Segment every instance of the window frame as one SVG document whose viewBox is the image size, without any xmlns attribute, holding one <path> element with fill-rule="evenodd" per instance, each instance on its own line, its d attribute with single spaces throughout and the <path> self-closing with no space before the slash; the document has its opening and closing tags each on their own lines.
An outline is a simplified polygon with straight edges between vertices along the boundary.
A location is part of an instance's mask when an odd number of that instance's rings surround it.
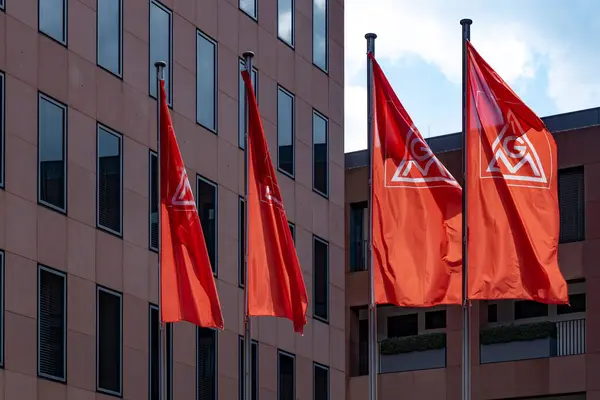
<svg viewBox="0 0 600 400">
<path fill-rule="evenodd" d="M 330 369 L 329 367 L 317 362 L 313 362 L 313 399 L 316 399 L 316 370 L 319 369 L 326 371 L 327 375 L 327 389 L 326 400 L 330 400 L 331 395 L 330 384 Z"/>
<path fill-rule="evenodd" d="M 39 204 L 49 208 L 62 214 L 68 214 L 68 148 L 67 144 L 68 140 L 68 107 L 64 104 L 40 91 L 38 91 L 37 118 L 37 138 L 38 142 L 37 161 L 37 199 Z M 62 153 L 64 189 L 63 188 L 64 203 L 64 207 L 62 208 L 46 201 L 42 200 L 41 195 L 41 170 L 40 151 L 41 147 L 39 146 L 40 140 L 40 132 L 41 128 L 40 119 L 40 105 L 42 101 L 48 102 L 62 109 L 63 113 L 62 146 Z"/>
<path fill-rule="evenodd" d="M 118 132 L 99 122 L 97 122 L 96 143 L 96 228 L 121 238 L 123 237 L 123 220 L 124 198 L 123 191 L 124 181 L 123 158 L 124 160 L 123 151 L 123 135 Z M 100 220 L 100 173 L 99 175 L 100 167 L 99 147 L 100 135 L 101 130 L 108 134 L 115 136 L 119 141 L 120 173 L 120 186 L 119 231 L 115 231 L 108 227 L 101 225 Z"/>
<path fill-rule="evenodd" d="M 123 80 L 123 68 L 124 64 L 123 59 L 124 35 L 124 29 L 123 16 L 124 12 L 123 3 L 124 0 L 117 0 L 119 3 L 119 66 L 119 71 L 115 72 L 104 66 L 100 63 L 99 52 L 99 44 L 100 40 L 99 29 L 99 22 L 100 18 L 98 10 L 98 3 L 103 0 L 96 0 L 96 65 L 105 71 Z"/>
<path fill-rule="evenodd" d="M 312 113 L 312 182 L 312 187 L 313 191 L 326 199 L 330 198 L 329 197 L 329 165 L 328 165 L 330 157 L 329 156 L 329 119 L 325 115 L 321 113 L 317 110 L 313 108 Z M 326 149 L 325 172 L 325 184 L 326 192 L 323 192 L 315 187 L 315 175 L 316 171 L 315 164 L 316 163 L 315 156 L 315 118 L 321 119 L 325 124 L 325 143 Z"/>
<path fill-rule="evenodd" d="M 318 236 L 313 234 L 313 264 L 313 319 L 329 325 L 330 319 L 330 297 L 331 297 L 329 284 L 330 278 L 330 246 L 328 241 Z M 320 242 L 326 245 L 327 250 L 326 269 L 326 279 L 325 283 L 326 289 L 326 305 L 327 315 L 326 317 L 318 316 L 315 311 L 316 299 L 315 300 L 317 284 L 316 263 L 316 242 Z"/>
<path fill-rule="evenodd" d="M 158 253 L 160 245 L 160 219 L 158 214 L 160 213 L 160 199 L 158 198 L 159 172 L 158 157 L 158 153 L 149 148 L 149 156 L 148 181 L 149 185 L 148 198 L 148 211 L 149 215 L 148 226 L 148 248 L 152 251 Z M 156 158 L 157 166 L 157 177 L 156 181 L 157 191 L 157 246 L 153 248 L 152 241 L 152 191 L 153 187 L 152 176 L 152 166 L 153 158 Z"/>
<path fill-rule="evenodd" d="M 37 279 L 37 330 L 37 377 L 63 383 L 67 382 L 67 312 L 67 274 L 58 270 L 47 266 L 43 264 L 38 264 Z M 63 377 L 54 376 L 41 372 L 40 367 L 40 341 L 41 331 L 40 320 L 41 310 L 40 303 L 41 281 L 41 277 L 42 271 L 62 278 L 63 282 L 63 286 L 62 289 L 64 298 L 63 311 L 63 328 L 64 334 L 62 339 L 63 345 Z"/>
<path fill-rule="evenodd" d="M 96 385 L 96 392 L 108 395 L 119 397 L 123 397 L 123 377 L 124 373 L 123 362 L 123 328 L 124 330 L 123 321 L 123 294 L 98 284 L 96 286 Z M 120 353 L 120 392 L 114 392 L 109 389 L 100 388 L 100 384 L 99 380 L 100 376 L 100 368 L 99 364 L 100 360 L 99 355 L 100 339 L 99 335 L 100 321 L 99 322 L 100 316 L 99 310 L 100 306 L 100 292 L 102 291 L 119 298 L 120 306 L 120 347 L 119 345 Z"/>
<path fill-rule="evenodd" d="M 296 243 L 296 225 L 288 220 L 288 226 L 290 229 L 290 231 L 294 244 Z"/>
<path fill-rule="evenodd" d="M 563 207 L 561 203 L 561 192 L 560 187 L 561 177 L 564 174 L 568 175 L 571 173 L 580 174 L 582 182 L 581 193 L 582 202 L 579 206 L 581 211 L 581 219 L 582 223 L 581 232 L 577 232 L 577 238 L 563 238 L 561 234 L 563 222 L 562 218 L 563 214 L 561 212 L 559 223 L 560 228 L 559 237 L 559 245 L 563 244 L 581 242 L 586 240 L 586 231 L 587 227 L 586 212 L 587 210 L 585 198 L 586 189 L 585 176 L 585 165 L 584 164 L 563 168 L 559 168 L 557 172 L 557 186 L 558 206 L 559 210 Z"/>
<path fill-rule="evenodd" d="M 196 29 L 196 86 L 195 90 L 196 98 L 196 123 L 208 130 L 218 136 L 218 108 L 218 74 L 219 76 L 218 67 L 218 42 L 210 36 L 199 29 Z M 198 49 L 199 40 L 203 39 L 210 43 L 214 46 L 213 69 L 214 70 L 213 83 L 213 98 L 214 112 L 213 110 L 214 127 L 210 127 L 199 121 L 198 114 L 199 99 L 198 86 L 198 80 L 201 75 L 198 70 L 198 60 L 199 56 Z"/>
<path fill-rule="evenodd" d="M 167 103 L 170 109 L 173 107 L 173 44 L 174 18 L 173 11 L 158 0 L 149 0 L 149 8 L 148 43 L 148 61 L 149 71 L 153 68 L 155 68 L 151 58 L 151 48 L 152 44 L 150 39 L 152 30 L 151 21 L 151 8 L 153 4 L 169 15 L 169 60 L 160 60 L 167 62 L 167 66 L 169 83 L 167 93 Z M 153 95 L 151 90 L 152 86 L 152 80 L 157 81 L 156 73 L 149 72 L 149 94 L 151 98 L 158 99 L 158 85 L 156 86 L 156 95 Z"/>
<path fill-rule="evenodd" d="M 238 147 L 245 152 L 245 136 L 247 128 L 246 119 L 246 114 L 248 105 L 246 97 L 238 100 Z M 259 73 L 257 68 L 254 65 L 252 68 L 251 81 L 253 74 L 255 78 L 253 83 L 253 87 L 256 99 L 258 104 L 259 96 L 258 88 L 259 82 Z M 238 88 L 238 92 L 243 88 L 243 92 L 245 96 L 245 85 L 241 73 L 245 68 L 245 64 L 244 60 L 240 58 L 239 63 Z M 241 109 L 243 104 L 243 110 Z"/>
<path fill-rule="evenodd" d="M 296 99 L 294 94 L 286 89 L 282 86 L 278 84 L 277 87 L 277 170 L 288 177 L 295 180 L 295 163 L 296 159 L 295 154 L 295 141 L 296 131 L 295 127 L 296 121 Z M 291 126 L 291 145 L 292 149 L 291 153 L 292 161 L 292 171 L 291 173 L 281 168 L 280 161 L 280 154 L 279 115 L 279 97 L 280 93 L 281 93 L 290 97 L 292 101 L 292 107 L 291 113 L 292 117 Z"/>
<path fill-rule="evenodd" d="M 291 3 L 290 7 L 291 9 L 291 21 L 292 19 L 291 28 L 291 43 L 284 38 L 280 36 L 280 26 L 279 21 L 280 9 L 279 4 L 281 0 L 277 0 L 276 16 L 277 18 L 277 38 L 286 45 L 295 51 L 295 41 L 296 37 L 295 32 L 295 0 L 289 0 Z"/>
<path fill-rule="evenodd" d="M 219 254 L 219 242 L 218 238 L 219 226 L 219 185 L 215 182 L 199 174 L 196 174 L 196 208 L 200 222 L 201 222 L 199 213 L 200 195 L 200 188 L 199 183 L 201 181 L 213 187 L 215 191 L 214 197 L 215 209 L 215 216 L 214 220 L 215 228 L 215 247 L 214 251 L 215 257 L 213 269 L 213 276 L 218 278 Z"/>
<path fill-rule="evenodd" d="M 251 14 L 246 11 L 248 10 L 243 9 L 241 5 L 241 0 L 238 0 L 238 7 L 241 12 L 256 22 L 258 22 L 258 1 L 256 0 L 252 0 L 254 4 L 255 15 L 251 15 Z"/>
<path fill-rule="evenodd" d="M 293 398 L 296 398 L 297 393 L 296 388 L 296 374 L 297 370 L 296 361 L 296 355 L 278 348 L 277 353 L 277 400 L 281 400 L 281 380 L 280 382 L 281 374 L 281 364 L 280 366 L 281 357 L 283 356 L 291 358 L 293 362 L 293 375 L 292 373 L 293 379 Z"/>
<path fill-rule="evenodd" d="M 312 0 L 312 58 L 312 64 L 324 73 L 329 75 L 329 11 L 329 0 L 323 0 L 325 3 L 325 64 L 324 68 L 319 65 L 315 62 L 315 24 L 315 1 L 317 0 Z"/>
<path fill-rule="evenodd" d="M 200 394 L 198 390 L 198 375 L 199 359 L 198 355 L 199 343 L 199 330 L 204 329 L 211 330 L 214 336 L 215 358 L 215 366 L 214 364 L 215 371 L 214 378 L 215 392 L 215 396 L 213 400 L 219 399 L 219 337 L 218 331 L 214 329 L 210 328 L 205 328 L 196 326 L 195 335 L 196 342 L 195 357 L 195 381 L 194 398 L 197 400 L 199 399 Z"/>
<path fill-rule="evenodd" d="M 245 378 L 241 372 L 245 372 L 244 367 L 244 363 L 242 363 L 242 356 L 245 350 L 245 340 L 244 335 L 238 335 L 238 396 L 239 400 L 246 400 L 242 395 L 242 390 L 244 383 Z M 251 341 L 251 352 L 255 350 L 256 352 L 256 371 L 252 371 L 251 377 L 256 383 L 257 390 L 256 395 L 256 400 L 258 400 L 260 392 L 259 377 L 259 342 L 253 338 Z M 250 400 L 254 400 L 254 396 L 250 395 Z"/>
<path fill-rule="evenodd" d="M 1 88 L 0 93 L 0 141 L 1 149 L 0 158 L 1 156 L 0 165 L 0 189 L 5 189 L 6 158 L 6 95 L 5 97 L 6 89 L 6 84 L 5 73 L 0 70 L 0 84 Z M 0 4 L 4 5 L 4 0 L 0 0 Z M 2 7 L 0 9 L 3 9 L 3 5 Z"/>
<path fill-rule="evenodd" d="M 238 198 L 238 288 L 245 288 L 245 258 L 246 252 L 245 253 L 246 238 L 245 225 L 246 220 L 245 209 L 245 200 L 244 196 L 239 195 Z M 244 216 L 244 222 L 242 225 L 242 212 Z M 243 234 L 243 240 L 241 239 Z"/>
<path fill-rule="evenodd" d="M 61 0 L 63 3 L 63 35 L 64 39 L 60 40 L 55 38 L 48 33 L 42 30 L 41 25 L 41 11 L 40 2 L 45 0 L 37 0 L 38 9 L 37 18 L 38 19 L 37 24 L 38 32 L 50 39 L 63 46 L 68 48 L 68 19 L 69 21 L 68 14 L 68 4 L 69 0 Z"/>
</svg>

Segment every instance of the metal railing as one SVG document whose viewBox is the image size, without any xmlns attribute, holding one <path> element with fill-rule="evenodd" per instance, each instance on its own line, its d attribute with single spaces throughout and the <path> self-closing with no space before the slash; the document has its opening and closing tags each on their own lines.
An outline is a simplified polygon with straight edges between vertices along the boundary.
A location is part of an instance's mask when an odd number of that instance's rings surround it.
<svg viewBox="0 0 600 400">
<path fill-rule="evenodd" d="M 586 322 L 585 317 L 581 319 L 577 319 L 560 321 L 556 322 L 557 330 L 557 349 L 556 356 L 567 356 L 572 355 L 585 354 L 586 350 Z"/>
</svg>

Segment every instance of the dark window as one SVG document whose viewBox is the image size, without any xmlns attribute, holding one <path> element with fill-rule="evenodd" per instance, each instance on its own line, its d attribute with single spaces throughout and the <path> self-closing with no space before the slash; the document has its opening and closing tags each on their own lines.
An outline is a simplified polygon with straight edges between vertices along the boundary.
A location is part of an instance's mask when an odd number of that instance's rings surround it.
<svg viewBox="0 0 600 400">
<path fill-rule="evenodd" d="M 4 367 L 4 330 L 5 332 L 4 325 L 5 305 L 4 301 L 5 293 L 5 278 L 4 257 L 5 255 L 3 251 L 0 251 L 0 367 Z"/>
<path fill-rule="evenodd" d="M 565 243 L 585 240 L 585 208 L 584 185 L 584 166 L 558 170 L 558 188 L 560 215 L 560 243 Z"/>
<path fill-rule="evenodd" d="M 97 362 L 97 391 L 120 396 L 122 393 L 122 298 L 121 294 L 99 287 L 97 293 L 97 350 L 96 358 Z"/>
<path fill-rule="evenodd" d="M 38 186 L 39 202 L 59 211 L 66 212 L 66 160 L 67 116 L 67 110 L 66 106 L 40 93 L 38 107 Z"/>
<path fill-rule="evenodd" d="M 328 195 L 328 122 L 326 118 L 316 111 L 313 111 L 313 189 L 319 193 L 326 196 Z"/>
<path fill-rule="evenodd" d="M 155 62 L 160 61 L 164 61 L 167 65 L 164 71 L 165 88 L 167 95 L 167 101 L 170 106 L 172 103 L 172 40 L 172 11 L 165 7 L 157 0 L 151 0 L 150 7 L 150 38 L 149 47 L 150 55 L 149 76 L 150 96 L 157 98 L 157 80 Z"/>
<path fill-rule="evenodd" d="M 239 0 L 239 8 L 245 13 L 252 18 L 256 20 L 257 20 L 257 0 Z"/>
<path fill-rule="evenodd" d="M 283 41 L 289 45 L 293 47 L 294 45 L 294 18 L 295 0 L 278 0 L 278 37 Z"/>
<path fill-rule="evenodd" d="M 202 33 L 197 31 L 197 40 L 196 86 L 197 94 L 196 109 L 197 122 L 212 131 L 216 132 L 217 128 L 217 45 L 215 41 Z"/>
<path fill-rule="evenodd" d="M 367 206 L 367 202 L 362 202 L 358 203 L 350 203 L 350 227 L 349 242 L 350 263 L 349 267 L 351 272 L 362 271 L 367 269 L 368 244 L 365 235 L 365 213 L 368 209 Z"/>
<path fill-rule="evenodd" d="M 436 311 L 430 311 L 425 313 L 425 330 L 434 329 L 441 329 L 446 328 L 446 310 L 438 310 Z"/>
<path fill-rule="evenodd" d="M 498 309 L 497 304 L 490 304 L 487 306 L 488 322 L 489 323 L 494 323 L 498 321 Z"/>
<path fill-rule="evenodd" d="M 525 300 L 521 301 L 515 301 L 514 306 L 514 319 L 524 319 L 531 318 L 544 317 L 548 316 L 548 305 L 544 304 L 533 301 Z"/>
<path fill-rule="evenodd" d="M 252 393 L 251 400 L 258 400 L 258 343 L 253 340 L 252 343 L 251 353 L 252 351 L 251 367 Z M 245 390 L 244 384 L 245 364 L 245 356 L 244 337 L 240 335 L 239 342 L 239 396 L 240 400 L 245 400 L 244 396 Z"/>
<path fill-rule="evenodd" d="M 292 238 L 295 244 L 295 225 L 292 223 L 288 222 L 289 227 Z"/>
<path fill-rule="evenodd" d="M 173 397 L 173 325 L 174 324 L 170 323 L 165 324 L 166 340 L 166 361 L 167 359 L 166 372 L 167 400 L 171 400 Z"/>
<path fill-rule="evenodd" d="M 3 10 L 5 9 L 5 4 L 4 0 L 0 0 L 0 9 Z"/>
<path fill-rule="evenodd" d="M 217 253 L 218 249 L 217 232 L 217 209 L 218 189 L 217 184 L 202 177 L 198 176 L 197 185 L 198 212 L 212 268 L 213 273 L 217 274 Z"/>
<path fill-rule="evenodd" d="M 294 141 L 295 137 L 294 132 L 294 96 L 283 88 L 278 87 L 278 108 L 277 125 L 278 147 L 278 169 L 293 178 L 295 169 L 294 154 Z"/>
<path fill-rule="evenodd" d="M 102 228 L 118 235 L 122 235 L 122 139 L 121 135 L 105 127 L 98 125 L 97 136 L 97 152 L 98 156 L 97 163 L 97 188 L 98 208 L 97 221 L 98 227 Z"/>
<path fill-rule="evenodd" d="M 65 274 L 40 266 L 38 272 L 38 376 L 62 381 L 66 381 L 66 279 Z"/>
<path fill-rule="evenodd" d="M 39 31 L 60 43 L 66 46 L 67 44 L 67 0 L 39 0 L 38 5 L 38 15 Z"/>
<path fill-rule="evenodd" d="M 245 96 L 245 85 L 242 77 L 240 72 L 239 79 L 239 96 L 238 107 L 239 105 L 238 114 L 238 144 L 240 148 L 244 149 L 245 143 L 245 134 L 247 127 L 247 123 L 245 115 L 246 111 L 246 104 L 247 100 Z M 251 78 L 254 92 L 258 102 L 258 72 L 256 68 L 252 68 Z M 245 64 L 243 60 L 240 60 L 240 71 L 243 71 L 245 68 Z"/>
<path fill-rule="evenodd" d="M 240 287 L 243 287 L 245 283 L 245 235 L 245 202 L 243 197 L 239 197 L 238 214 L 239 218 L 238 237 L 239 242 L 238 243 L 239 250 L 238 253 L 238 282 Z"/>
<path fill-rule="evenodd" d="M 5 77 L 4 73 L 0 72 L 0 188 L 4 188 L 5 184 L 5 119 Z M 0 1 L 0 5 L 3 6 L 3 1 Z"/>
<path fill-rule="evenodd" d="M 313 363 L 314 381 L 314 400 L 329 400 L 329 368 L 325 366 L 319 364 Z"/>
<path fill-rule="evenodd" d="M 359 376 L 368 375 L 369 371 L 369 350 L 368 346 L 369 334 L 369 326 L 368 319 L 360 319 L 359 324 Z"/>
<path fill-rule="evenodd" d="M 160 334 L 159 312 L 158 307 L 150 304 L 149 313 L 149 375 L 149 400 L 159 400 L 159 372 Z"/>
<path fill-rule="evenodd" d="M 314 285 L 313 289 L 314 299 L 314 317 L 324 322 L 328 322 L 329 310 L 329 251 L 327 242 L 313 235 L 313 249 Z"/>
<path fill-rule="evenodd" d="M 399 315 L 391 316 L 387 318 L 387 338 L 402 337 L 418 335 L 418 314 L 414 313 L 414 314 Z"/>
<path fill-rule="evenodd" d="M 118 76 L 122 76 L 122 50 L 123 42 L 122 38 L 123 32 L 123 7 L 122 0 L 97 0 L 97 64 L 108 71 Z"/>
<path fill-rule="evenodd" d="M 217 342 L 216 331 L 211 329 L 197 327 L 197 400 L 217 400 Z"/>
<path fill-rule="evenodd" d="M 149 180 L 150 184 L 149 203 L 149 238 L 150 248 L 153 250 L 158 251 L 159 240 L 158 211 L 158 206 L 159 202 L 158 195 L 158 158 L 157 153 L 150 151 L 149 156 L 149 169 L 150 175 Z"/>
<path fill-rule="evenodd" d="M 569 295 L 570 306 L 561 304 L 557 305 L 557 314 L 560 315 L 573 313 L 577 313 L 586 312 L 586 293 L 580 293 L 578 294 Z"/>
<path fill-rule="evenodd" d="M 313 63 L 318 67 L 327 73 L 328 67 L 328 0 L 313 0 Z"/>
<path fill-rule="evenodd" d="M 295 387 L 295 356 L 279 351 L 278 356 L 278 400 L 296 400 Z"/>
</svg>

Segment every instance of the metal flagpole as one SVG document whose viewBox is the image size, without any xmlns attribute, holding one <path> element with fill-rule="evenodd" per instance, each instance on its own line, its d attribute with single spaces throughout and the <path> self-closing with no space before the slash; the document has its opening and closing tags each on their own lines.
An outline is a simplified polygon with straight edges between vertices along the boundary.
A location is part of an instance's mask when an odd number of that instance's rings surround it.
<svg viewBox="0 0 600 400">
<path fill-rule="evenodd" d="M 377 400 L 378 350 L 377 345 L 377 318 L 374 287 L 374 262 L 372 245 L 373 233 L 373 192 L 372 188 L 373 182 L 372 154 L 373 150 L 374 120 L 373 68 L 371 60 L 367 57 L 367 76 L 368 116 L 367 127 L 369 167 L 369 254 L 369 340 L 369 400 Z M 378 36 L 373 33 L 367 33 L 365 37 L 367 41 L 367 53 L 375 54 L 375 40 Z"/>
<path fill-rule="evenodd" d="M 471 400 L 471 374 L 470 343 L 470 302 L 468 298 L 468 243 L 467 190 L 467 121 L 468 117 L 467 108 L 467 97 L 468 93 L 467 80 L 467 41 L 470 40 L 470 26 L 473 20 L 467 19 L 463 19 L 459 22 L 462 26 L 462 79 L 463 83 L 462 92 L 462 119 L 463 173 L 462 220 L 463 224 L 462 247 L 463 273 L 462 272 L 463 327 L 462 331 L 463 335 L 462 370 L 462 400 Z"/>
<path fill-rule="evenodd" d="M 252 347 L 251 328 L 251 323 L 249 313 L 249 300 L 248 289 L 249 285 L 248 262 L 248 245 L 249 241 L 248 226 L 248 180 L 249 160 L 248 153 L 249 139 L 248 135 L 249 127 L 249 105 L 247 99 L 248 90 L 244 84 L 244 90 L 245 114 L 244 118 L 245 122 L 244 143 L 244 200 L 244 230 L 245 234 L 244 275 L 244 361 L 244 400 L 251 400 L 252 382 L 251 360 L 252 356 L 251 351 Z M 245 69 L 252 77 L 252 60 L 254 53 L 246 50 L 243 54 L 245 65 Z"/>
<path fill-rule="evenodd" d="M 166 364 L 166 324 L 162 322 L 161 295 L 161 267 L 160 263 L 161 241 L 161 236 L 160 232 L 161 224 L 161 204 L 160 185 L 161 153 L 160 144 L 161 120 L 160 116 L 161 112 L 161 100 L 162 94 L 161 87 L 161 83 L 164 79 L 163 75 L 166 64 L 163 60 L 155 62 L 156 72 L 156 82 L 157 104 L 156 112 L 157 150 L 157 190 L 158 212 L 158 247 L 159 251 L 158 268 L 158 296 L 159 318 L 160 327 L 159 334 L 159 386 L 159 399 L 163 400 L 167 400 Z"/>
</svg>

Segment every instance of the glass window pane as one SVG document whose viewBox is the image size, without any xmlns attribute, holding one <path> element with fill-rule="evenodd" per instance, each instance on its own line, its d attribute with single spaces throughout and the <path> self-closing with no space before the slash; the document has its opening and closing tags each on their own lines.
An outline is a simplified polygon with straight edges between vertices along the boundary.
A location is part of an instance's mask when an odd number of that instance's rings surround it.
<svg viewBox="0 0 600 400">
<path fill-rule="evenodd" d="M 279 169 L 292 176 L 294 175 L 294 100 L 293 96 L 280 88 L 278 92 L 278 118 L 277 122 L 278 142 L 278 165 Z"/>
<path fill-rule="evenodd" d="M 172 65 L 171 48 L 172 34 L 171 36 L 172 15 L 171 11 L 153 0 L 150 7 L 150 63 L 149 67 L 150 93 L 153 97 L 157 97 L 156 69 L 154 65 L 156 61 L 165 61 L 167 65 L 164 71 L 165 87 L 167 94 L 168 103 L 171 104 L 171 75 Z"/>
<path fill-rule="evenodd" d="M 39 116 L 38 120 L 39 142 L 38 152 L 39 164 L 39 191 L 40 201 L 48 205 L 64 211 L 66 207 L 65 195 L 66 181 L 65 183 L 66 171 L 64 159 L 64 145 L 66 125 L 66 108 L 62 105 L 49 99 L 40 94 L 39 103 Z"/>
<path fill-rule="evenodd" d="M 278 0 L 278 37 L 290 45 L 294 47 L 294 0 Z"/>
<path fill-rule="evenodd" d="M 319 114 L 315 112 L 313 116 L 313 188 L 322 194 L 327 195 L 328 193 L 328 123 L 326 119 Z"/>
<path fill-rule="evenodd" d="M 197 122 L 209 129 L 216 131 L 216 54 L 217 51 L 216 43 L 199 32 L 197 38 L 197 72 L 196 76 L 197 82 Z"/>
<path fill-rule="evenodd" d="M 295 400 L 295 360 L 293 356 L 280 352 L 279 355 L 278 365 L 279 369 L 278 390 L 278 400 Z"/>
<path fill-rule="evenodd" d="M 6 107 L 5 98 L 5 78 L 4 74 L 0 72 L 0 187 L 4 187 L 5 173 L 5 149 L 4 151 L 5 143 L 5 111 Z"/>
<path fill-rule="evenodd" d="M 122 66 L 121 58 L 122 52 L 122 42 L 121 38 L 122 34 L 122 0 L 98 0 L 97 5 L 97 42 L 98 50 L 97 48 L 98 65 L 117 75 L 121 76 Z"/>
<path fill-rule="evenodd" d="M 255 19 L 257 19 L 257 0 L 239 0 L 239 8 L 251 17 Z"/>
<path fill-rule="evenodd" d="M 202 227 L 213 272 L 216 273 L 217 269 L 217 185 L 204 179 L 199 177 L 197 183 L 198 212 Z"/>
<path fill-rule="evenodd" d="M 217 332 L 211 329 L 197 327 L 197 365 L 196 369 L 197 375 L 196 379 L 197 387 L 197 400 L 217 400 Z"/>
<path fill-rule="evenodd" d="M 314 316 L 319 319 L 326 322 L 328 321 L 328 313 L 329 309 L 328 302 L 328 283 L 329 277 L 328 267 L 329 261 L 328 244 L 322 240 L 315 237 L 313 237 L 313 266 L 314 286 L 313 290 L 314 302 Z"/>
<path fill-rule="evenodd" d="M 245 90 L 245 85 L 242 77 L 240 73 L 239 80 L 239 99 L 238 103 L 239 107 L 238 116 L 238 129 L 239 131 L 238 144 L 240 148 L 244 149 L 245 144 L 245 140 L 244 135 L 247 128 L 247 122 L 245 116 L 246 103 Z M 258 74 L 257 70 L 253 67 L 251 77 L 253 88 L 258 103 Z M 245 68 L 245 64 L 243 60 L 240 60 L 240 71 L 243 71 Z"/>
<path fill-rule="evenodd" d="M 122 384 L 122 365 L 121 361 L 122 353 L 122 312 L 121 295 L 98 288 L 98 309 L 97 314 L 98 318 L 97 335 L 98 344 L 97 349 L 97 386 L 98 390 L 112 394 L 120 395 Z"/>
<path fill-rule="evenodd" d="M 66 44 L 66 26 L 65 22 L 66 18 L 66 0 L 39 0 L 39 30 L 59 42 Z"/>
<path fill-rule="evenodd" d="M 97 175 L 98 185 L 98 225 L 120 235 L 121 231 L 121 204 L 122 194 L 121 171 L 121 137 L 114 133 L 110 132 L 105 128 L 99 126 L 98 131 L 98 171 Z"/>
<path fill-rule="evenodd" d="M 328 69 L 328 51 L 327 28 L 327 14 L 328 0 L 313 0 L 313 63 L 317 66 L 325 71 Z"/>
<path fill-rule="evenodd" d="M 314 400 L 329 400 L 329 372 L 328 368 L 314 364 Z"/>
</svg>

